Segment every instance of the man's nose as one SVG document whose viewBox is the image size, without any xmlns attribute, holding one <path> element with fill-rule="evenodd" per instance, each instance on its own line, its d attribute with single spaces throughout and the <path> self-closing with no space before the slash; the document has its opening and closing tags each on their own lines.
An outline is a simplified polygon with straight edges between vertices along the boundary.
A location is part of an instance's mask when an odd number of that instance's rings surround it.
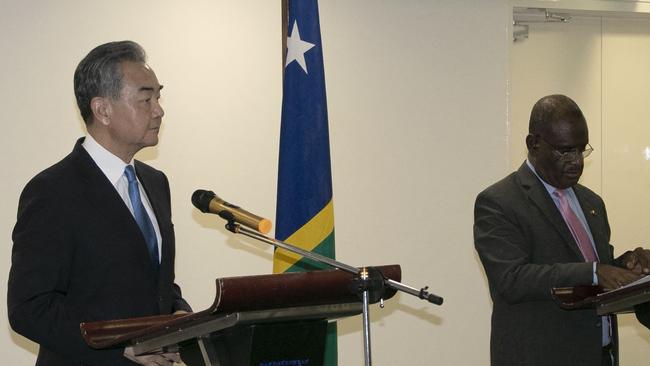
<svg viewBox="0 0 650 366">
<path fill-rule="evenodd" d="M 157 99 L 154 103 L 153 112 L 155 118 L 162 117 L 163 117 L 165 113 L 164 110 L 158 100 Z"/>
</svg>

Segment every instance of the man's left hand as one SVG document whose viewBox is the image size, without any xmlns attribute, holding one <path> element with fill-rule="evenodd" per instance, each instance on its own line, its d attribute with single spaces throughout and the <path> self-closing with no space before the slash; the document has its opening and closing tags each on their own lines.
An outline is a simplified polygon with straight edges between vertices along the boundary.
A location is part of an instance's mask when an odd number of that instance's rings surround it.
<svg viewBox="0 0 650 366">
<path fill-rule="evenodd" d="M 620 256 L 616 261 L 621 267 L 631 270 L 636 273 L 641 275 L 645 275 L 650 274 L 650 250 L 645 249 L 640 246 L 632 251 L 629 251 Z"/>
</svg>

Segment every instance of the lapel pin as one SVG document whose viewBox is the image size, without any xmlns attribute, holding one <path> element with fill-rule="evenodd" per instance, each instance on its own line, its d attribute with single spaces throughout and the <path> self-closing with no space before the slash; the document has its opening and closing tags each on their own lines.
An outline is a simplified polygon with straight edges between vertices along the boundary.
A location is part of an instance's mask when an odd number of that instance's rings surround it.
<svg viewBox="0 0 650 366">
<path fill-rule="evenodd" d="M 595 216 L 596 216 L 596 211 L 592 209 L 591 211 L 590 209 L 590 215 Z"/>
</svg>

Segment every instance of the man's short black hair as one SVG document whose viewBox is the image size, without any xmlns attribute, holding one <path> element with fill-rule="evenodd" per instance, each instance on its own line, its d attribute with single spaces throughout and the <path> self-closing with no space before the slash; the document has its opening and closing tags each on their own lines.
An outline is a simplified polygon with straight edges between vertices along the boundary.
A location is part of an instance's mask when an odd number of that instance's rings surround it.
<svg viewBox="0 0 650 366">
<path fill-rule="evenodd" d="M 585 121 L 584 115 L 578 105 L 570 98 L 564 95 L 556 94 L 546 96 L 537 101 L 533 107 L 531 112 L 529 124 L 529 134 L 537 135 L 541 135 L 545 134 L 552 123 L 562 120 L 573 121 Z"/>
</svg>

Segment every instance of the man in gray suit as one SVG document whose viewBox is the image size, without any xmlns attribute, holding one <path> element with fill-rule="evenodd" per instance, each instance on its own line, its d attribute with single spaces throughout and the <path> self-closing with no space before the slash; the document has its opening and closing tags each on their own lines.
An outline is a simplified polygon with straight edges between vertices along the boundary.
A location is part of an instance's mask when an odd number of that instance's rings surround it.
<svg viewBox="0 0 650 366">
<path fill-rule="evenodd" d="M 589 144 L 587 123 L 581 111 L 573 100 L 563 95 L 552 95 L 541 98 L 533 107 L 526 141 L 528 157 L 518 170 L 480 193 L 476 199 L 474 231 L 475 246 L 487 274 L 493 305 L 491 343 L 491 364 L 495 366 L 550 365 L 558 366 L 597 365 L 618 365 L 616 316 L 599 317 L 594 309 L 563 311 L 552 299 L 551 288 L 558 287 L 597 284 L 607 289 L 614 289 L 631 282 L 650 271 L 648 253 L 640 247 L 614 259 L 605 205 L 597 194 L 578 183 L 584 167 L 584 159 L 593 150 Z"/>
</svg>

